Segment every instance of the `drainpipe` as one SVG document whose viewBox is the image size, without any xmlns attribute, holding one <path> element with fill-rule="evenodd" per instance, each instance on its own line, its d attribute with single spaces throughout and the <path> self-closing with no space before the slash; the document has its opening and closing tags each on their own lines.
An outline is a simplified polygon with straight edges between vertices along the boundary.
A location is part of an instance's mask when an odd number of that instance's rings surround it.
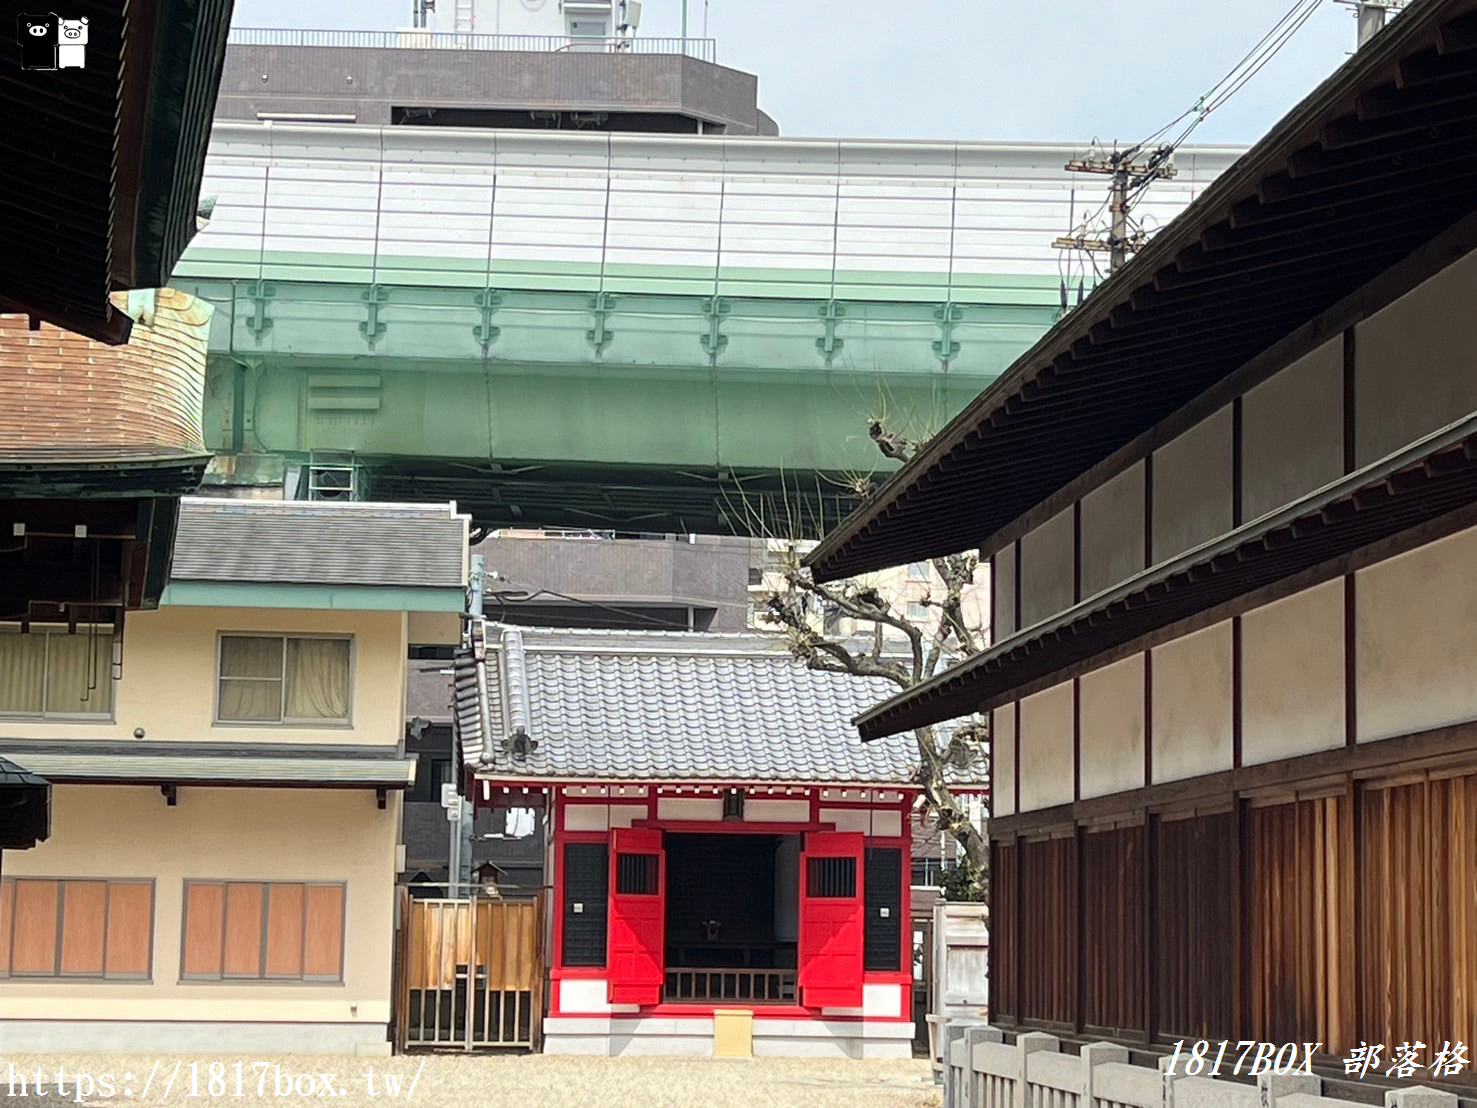
<svg viewBox="0 0 1477 1108">
<path fill-rule="evenodd" d="M 484 618 L 485 583 L 486 577 L 485 556 L 481 554 L 472 554 L 470 561 L 469 586 L 469 614 L 476 619 Z"/>
</svg>

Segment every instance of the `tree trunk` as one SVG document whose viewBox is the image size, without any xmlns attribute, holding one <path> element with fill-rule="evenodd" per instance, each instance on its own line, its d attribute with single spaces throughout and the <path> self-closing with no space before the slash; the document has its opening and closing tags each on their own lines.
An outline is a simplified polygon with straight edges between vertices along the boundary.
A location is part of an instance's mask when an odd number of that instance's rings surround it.
<svg viewBox="0 0 1477 1108">
<path fill-rule="evenodd" d="M 933 742 L 931 727 L 919 731 L 916 736 L 921 758 L 919 778 L 927 805 L 936 818 L 941 831 L 950 835 L 960 847 L 973 874 L 975 891 L 981 901 L 988 895 L 990 860 L 989 847 L 985 836 L 973 825 L 952 795 L 944 780 L 944 770 Z"/>
</svg>

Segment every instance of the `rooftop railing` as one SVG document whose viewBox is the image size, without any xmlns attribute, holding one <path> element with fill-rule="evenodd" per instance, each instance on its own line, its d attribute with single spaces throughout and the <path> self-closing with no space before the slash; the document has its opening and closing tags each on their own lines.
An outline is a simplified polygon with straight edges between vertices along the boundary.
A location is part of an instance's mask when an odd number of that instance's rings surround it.
<svg viewBox="0 0 1477 1108">
<path fill-rule="evenodd" d="M 565 53 L 611 53 L 653 55 L 683 55 L 714 63 L 716 55 L 715 39 L 709 38 L 653 37 L 625 37 L 607 38 L 549 35 L 510 35 L 436 32 L 427 30 L 377 31 L 269 28 L 231 28 L 227 45 L 295 47 L 299 46 L 395 49 L 431 49 Z"/>
</svg>

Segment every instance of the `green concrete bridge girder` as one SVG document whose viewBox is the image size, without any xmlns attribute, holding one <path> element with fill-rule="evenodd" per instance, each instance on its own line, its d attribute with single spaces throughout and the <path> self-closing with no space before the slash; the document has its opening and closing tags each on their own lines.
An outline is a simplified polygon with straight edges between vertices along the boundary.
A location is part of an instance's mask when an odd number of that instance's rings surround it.
<svg viewBox="0 0 1477 1108">
<path fill-rule="evenodd" d="M 277 281 L 196 279 L 176 283 L 215 305 L 206 394 L 206 443 L 218 453 L 302 459 L 327 454 L 355 457 L 398 495 L 453 495 L 485 523 L 594 526 L 667 517 L 660 529 L 706 515 L 699 529 L 744 530 L 721 505 L 737 488 L 703 490 L 716 479 L 749 480 L 748 489 L 827 489 L 826 520 L 850 505 L 835 482 L 892 468 L 865 435 L 871 417 L 910 437 L 932 433 L 1054 322 L 1057 305 L 1035 288 L 1018 303 L 970 304 L 731 297 Z M 500 484 L 566 486 L 529 518 Z M 572 499 L 568 486 L 615 485 L 566 519 L 558 505 Z"/>
</svg>

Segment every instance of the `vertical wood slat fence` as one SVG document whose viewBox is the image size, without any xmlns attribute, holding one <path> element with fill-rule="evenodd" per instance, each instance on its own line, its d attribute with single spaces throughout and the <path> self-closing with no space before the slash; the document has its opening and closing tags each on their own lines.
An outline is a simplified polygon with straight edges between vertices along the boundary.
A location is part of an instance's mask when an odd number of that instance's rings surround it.
<svg viewBox="0 0 1477 1108">
<path fill-rule="evenodd" d="M 1000 1031 L 979 1021 L 959 1020 L 944 1027 L 944 1108 L 1280 1108 L 1318 1108 L 1360 1108 L 1352 1101 L 1323 1096 L 1321 1078 L 1301 1072 L 1261 1075 L 1253 1082 L 1165 1073 L 1159 1069 L 1130 1064 L 1127 1048 L 1106 1042 L 1085 1044 L 1077 1055 L 1062 1052 L 1057 1037 L 1041 1032 L 1024 1033 L 1007 1046 Z M 1459 1108 L 1457 1095 L 1419 1087 L 1385 1092 L 1385 1108 Z"/>
<path fill-rule="evenodd" d="M 397 1042 L 402 1048 L 420 1046 L 537 1049 L 542 1024 L 544 993 L 544 899 L 510 900 L 476 897 L 468 899 L 413 899 L 401 891 L 396 971 L 398 977 L 396 1022 Z"/>
</svg>

